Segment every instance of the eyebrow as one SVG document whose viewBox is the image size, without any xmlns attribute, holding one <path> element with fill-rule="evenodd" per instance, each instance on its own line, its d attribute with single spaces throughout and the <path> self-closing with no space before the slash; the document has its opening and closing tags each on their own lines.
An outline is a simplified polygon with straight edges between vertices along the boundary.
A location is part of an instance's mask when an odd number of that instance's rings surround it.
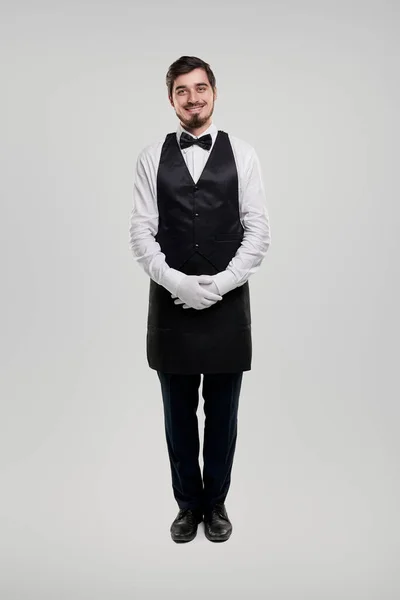
<svg viewBox="0 0 400 600">
<path fill-rule="evenodd" d="M 180 89 L 185 89 L 189 86 L 182 85 L 175 87 L 175 91 L 178 91 Z M 208 84 L 205 82 L 200 82 L 195 84 L 196 86 L 203 85 L 208 87 Z"/>
</svg>

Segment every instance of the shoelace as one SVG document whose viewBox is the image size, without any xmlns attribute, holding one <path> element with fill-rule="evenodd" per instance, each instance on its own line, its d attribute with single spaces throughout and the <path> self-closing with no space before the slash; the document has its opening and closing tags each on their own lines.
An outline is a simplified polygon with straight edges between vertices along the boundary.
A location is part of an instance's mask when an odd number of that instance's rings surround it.
<svg viewBox="0 0 400 600">
<path fill-rule="evenodd" d="M 182 509 L 179 511 L 178 520 L 179 520 L 185 517 L 188 517 L 188 521 L 190 521 L 192 525 L 193 524 L 196 524 L 196 519 L 194 514 L 192 510 L 190 509 Z"/>
<path fill-rule="evenodd" d="M 213 507 L 211 514 L 211 520 L 215 519 L 217 517 L 222 518 L 226 520 L 226 516 L 223 505 L 217 504 Z"/>
</svg>

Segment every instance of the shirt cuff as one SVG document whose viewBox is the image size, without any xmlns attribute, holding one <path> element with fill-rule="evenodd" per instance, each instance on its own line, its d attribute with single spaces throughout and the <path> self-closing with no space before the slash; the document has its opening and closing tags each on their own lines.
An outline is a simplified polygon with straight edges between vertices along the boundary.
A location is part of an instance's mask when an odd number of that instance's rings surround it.
<svg viewBox="0 0 400 600">
<path fill-rule="evenodd" d="M 169 291 L 175 296 L 177 296 L 177 290 L 180 283 L 186 276 L 186 274 L 179 271 L 170 267 L 163 276 L 162 280 L 161 285 Z"/>
<path fill-rule="evenodd" d="M 237 286 L 236 280 L 234 274 L 229 270 L 225 270 L 220 272 L 213 276 L 213 279 L 217 286 L 220 295 L 222 296 L 228 292 L 236 288 Z"/>
</svg>

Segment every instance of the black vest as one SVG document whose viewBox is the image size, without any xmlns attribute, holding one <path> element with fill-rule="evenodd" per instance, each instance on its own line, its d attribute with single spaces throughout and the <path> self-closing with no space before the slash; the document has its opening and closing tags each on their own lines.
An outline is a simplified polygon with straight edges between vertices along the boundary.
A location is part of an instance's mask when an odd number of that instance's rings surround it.
<svg viewBox="0 0 400 600">
<path fill-rule="evenodd" d="M 215 274 L 226 269 L 241 243 L 244 230 L 240 221 L 237 168 L 228 134 L 223 131 L 219 131 L 203 171 L 197 183 L 193 181 L 179 147 L 175 133 L 167 134 L 162 148 L 157 174 L 157 198 L 159 221 L 156 239 L 165 255 L 168 265 L 188 275 Z M 148 323 L 147 332 L 147 355 L 149 367 L 160 371 L 174 373 L 218 373 L 250 370 L 252 350 L 249 286 L 247 282 L 224 295 L 223 299 L 212 306 L 203 310 L 183 309 L 181 305 L 175 305 L 169 291 L 150 279 Z"/>
</svg>

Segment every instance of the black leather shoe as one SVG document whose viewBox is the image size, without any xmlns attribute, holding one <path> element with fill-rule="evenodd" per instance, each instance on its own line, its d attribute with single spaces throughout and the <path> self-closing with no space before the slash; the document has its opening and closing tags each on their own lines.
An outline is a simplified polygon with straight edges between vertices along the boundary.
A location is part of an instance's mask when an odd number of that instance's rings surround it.
<svg viewBox="0 0 400 600">
<path fill-rule="evenodd" d="M 222 542 L 228 540 L 232 532 L 232 525 L 228 517 L 224 503 L 218 503 L 210 510 L 204 513 L 204 529 L 206 538 L 210 541 L 217 542 Z"/>
<path fill-rule="evenodd" d="M 197 511 L 190 509 L 180 509 L 177 516 L 173 522 L 170 529 L 172 540 L 178 543 L 191 541 L 196 537 L 198 525 L 202 520 L 202 515 Z"/>
</svg>

